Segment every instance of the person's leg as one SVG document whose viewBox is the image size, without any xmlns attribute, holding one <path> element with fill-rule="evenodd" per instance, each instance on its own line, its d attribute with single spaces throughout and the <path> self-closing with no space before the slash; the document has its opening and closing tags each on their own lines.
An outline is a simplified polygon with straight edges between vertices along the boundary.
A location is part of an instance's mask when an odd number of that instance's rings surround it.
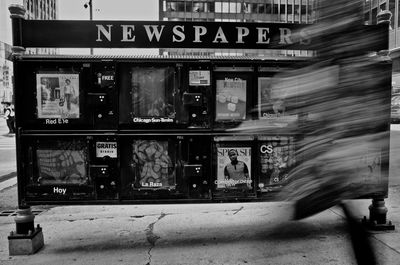
<svg viewBox="0 0 400 265">
<path fill-rule="evenodd" d="M 12 131 L 11 122 L 10 123 L 11 119 L 10 118 L 6 120 L 6 123 L 9 130 L 9 134 L 10 133 L 14 132 Z"/>
<path fill-rule="evenodd" d="M 10 123 L 12 124 L 10 124 L 12 132 L 15 133 L 16 132 L 15 125 L 15 118 L 13 117 L 9 120 L 11 120 Z"/>
<path fill-rule="evenodd" d="M 357 220 L 353 215 L 348 204 L 342 203 L 341 206 L 345 214 L 348 225 L 349 230 L 354 253 L 358 264 L 363 265 L 376 265 L 377 263 L 375 252 L 367 231 L 360 221 Z"/>
</svg>

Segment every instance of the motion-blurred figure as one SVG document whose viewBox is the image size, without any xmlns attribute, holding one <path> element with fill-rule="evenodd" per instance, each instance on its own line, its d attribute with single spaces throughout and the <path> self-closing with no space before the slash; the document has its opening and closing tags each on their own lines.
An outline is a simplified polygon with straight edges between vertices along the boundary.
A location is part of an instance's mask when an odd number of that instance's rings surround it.
<svg viewBox="0 0 400 265">
<path fill-rule="evenodd" d="M 366 231 L 353 215 L 352 210 L 342 201 L 362 197 L 371 198 L 374 194 L 385 193 L 384 186 L 388 163 L 391 77 L 391 64 L 384 57 L 366 52 L 383 47 L 379 42 L 382 38 L 364 30 L 362 26 L 362 1 L 354 0 L 344 0 L 334 1 L 320 0 L 318 22 L 309 28 L 317 41 L 314 46 L 318 54 L 318 62 L 306 69 L 293 73 L 299 84 L 294 94 L 289 86 L 287 94 L 296 95 L 301 103 L 296 108 L 303 118 L 299 123 L 300 131 L 303 136 L 298 142 L 297 160 L 301 162 L 288 175 L 289 183 L 285 187 L 281 195 L 290 200 L 295 201 L 295 219 L 303 219 L 340 203 L 347 218 L 355 255 L 359 264 L 376 264 L 376 259 Z"/>
<path fill-rule="evenodd" d="M 295 202 L 294 219 L 298 220 L 318 213 L 335 205 L 341 205 L 348 221 L 354 250 L 358 264 L 376 264 L 376 259 L 368 238 L 368 234 L 354 216 L 353 211 L 343 202 L 348 199 L 373 198 L 378 194 L 387 194 L 389 137 L 390 123 L 391 61 L 377 52 L 388 48 L 388 26 L 383 25 L 366 28 L 363 24 L 363 0 L 320 0 L 316 15 L 317 19 L 316 23 L 308 26 L 307 31 L 312 41 L 312 48 L 318 53 L 315 59 L 309 66 L 279 74 L 273 78 L 285 80 L 284 86 L 279 86 L 280 92 L 285 95 L 288 115 L 297 115 L 296 125 L 286 124 L 287 128 L 297 128 L 299 136 L 296 143 L 296 165 L 288 172 L 287 181 L 280 193 L 280 198 Z M 265 120 L 260 120 L 247 126 L 245 122 L 235 130 L 269 134 L 278 125 Z"/>
</svg>

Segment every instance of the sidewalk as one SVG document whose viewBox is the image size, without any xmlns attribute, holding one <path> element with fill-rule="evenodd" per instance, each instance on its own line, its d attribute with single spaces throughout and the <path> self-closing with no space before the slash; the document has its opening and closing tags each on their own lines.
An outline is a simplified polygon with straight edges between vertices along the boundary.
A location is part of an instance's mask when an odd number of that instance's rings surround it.
<svg viewBox="0 0 400 265">
<path fill-rule="evenodd" d="M 0 217 L 0 264 L 42 265 L 51 264 L 143 264 L 274 264 L 333 264 L 355 264 L 345 220 L 340 209 L 333 208 L 301 221 L 288 221 L 292 206 L 285 202 L 269 202 L 267 203 L 246 203 L 179 205 L 129 205 L 107 206 L 63 206 L 51 208 L 36 217 L 35 224 L 40 224 L 43 228 L 45 247 L 34 255 L 9 257 L 6 235 L 15 230 L 15 224 L 12 217 Z M 388 215 L 396 227 L 395 231 L 372 232 L 373 243 L 381 265 L 398 265 L 400 258 L 400 208 L 397 204 L 400 200 L 400 187 L 392 187 L 386 203 L 389 210 Z M 350 202 L 360 210 L 359 216 L 368 215 L 368 206 L 371 200 L 359 200 Z"/>
</svg>

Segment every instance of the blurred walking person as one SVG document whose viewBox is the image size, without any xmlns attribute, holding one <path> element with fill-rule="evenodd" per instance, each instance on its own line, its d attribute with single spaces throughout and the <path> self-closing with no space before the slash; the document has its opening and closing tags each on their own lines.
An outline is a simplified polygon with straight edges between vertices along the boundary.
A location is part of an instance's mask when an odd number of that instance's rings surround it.
<svg viewBox="0 0 400 265">
<path fill-rule="evenodd" d="M 10 103 L 8 102 L 5 103 L 4 113 L 4 117 L 6 121 L 7 126 L 9 130 L 9 134 L 15 133 L 15 117 L 14 110 Z"/>
</svg>

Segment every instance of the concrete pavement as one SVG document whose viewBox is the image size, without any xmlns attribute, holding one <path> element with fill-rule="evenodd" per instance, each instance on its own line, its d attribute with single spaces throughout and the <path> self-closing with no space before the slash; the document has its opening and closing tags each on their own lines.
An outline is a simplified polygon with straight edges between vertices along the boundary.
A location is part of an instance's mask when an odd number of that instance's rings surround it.
<svg viewBox="0 0 400 265">
<path fill-rule="evenodd" d="M 50 264 L 143 264 L 275 264 L 344 264 L 356 264 L 352 250 L 345 220 L 340 209 L 332 208 L 312 217 L 299 221 L 290 221 L 291 204 L 284 202 L 270 202 L 266 203 L 243 203 L 188 205 L 136 205 L 100 206 L 70 206 L 54 207 L 36 216 L 35 224 L 40 224 L 43 228 L 45 247 L 34 255 L 24 256 L 9 256 L 6 236 L 16 228 L 12 217 L 0 217 L 0 264 L 8 265 L 15 264 L 43 265 Z M 386 201 L 390 217 L 398 229 L 388 232 L 373 232 L 371 236 L 380 264 L 398 265 L 400 260 L 400 236 L 399 232 L 400 220 L 400 209 L 398 205 L 400 198 L 399 187 L 391 188 L 389 197 Z M 359 200 L 350 202 L 356 208 L 363 211 L 356 214 L 360 217 L 368 213 L 369 200 Z"/>
</svg>

